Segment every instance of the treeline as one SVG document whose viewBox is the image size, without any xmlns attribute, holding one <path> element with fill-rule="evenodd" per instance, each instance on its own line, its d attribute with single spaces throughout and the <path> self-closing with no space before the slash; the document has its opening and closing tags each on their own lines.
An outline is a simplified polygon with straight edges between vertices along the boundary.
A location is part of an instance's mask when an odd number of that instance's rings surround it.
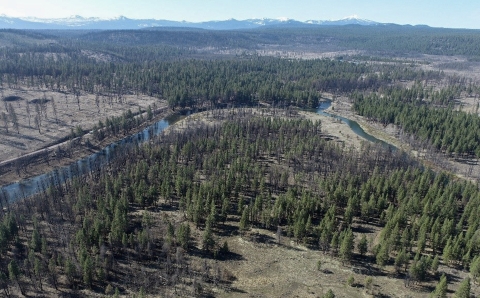
<svg viewBox="0 0 480 298">
<path fill-rule="evenodd" d="M 183 47 L 206 47 L 256 49 L 261 45 L 291 45 L 292 43 L 311 46 L 315 45 L 326 48 L 335 49 L 354 49 L 371 51 L 377 53 L 401 54 L 412 53 L 417 53 L 436 55 L 461 55 L 479 58 L 477 49 L 480 45 L 480 32 L 476 30 L 433 28 L 425 26 L 400 26 L 396 25 L 374 26 L 351 26 L 303 26 L 299 28 L 270 27 L 251 30 L 215 31 L 192 29 L 171 29 L 167 28 L 132 31 L 109 31 L 88 33 L 80 38 L 91 41 L 102 41 L 117 42 L 121 44 L 168 44 Z"/>
<path fill-rule="evenodd" d="M 302 107 L 317 108 L 321 92 L 344 94 L 356 91 L 376 90 L 381 86 L 404 80 L 437 80 L 443 77 L 442 73 L 417 71 L 410 68 L 390 66 L 373 66 L 362 63 L 345 62 L 326 59 L 304 61 L 252 56 L 242 56 L 235 59 L 191 60 L 187 50 L 164 47 L 157 48 L 150 46 L 116 46 L 104 44 L 82 44 L 72 41 L 60 43 L 23 47 L 11 47 L 0 49 L 0 82 L 10 87 L 24 86 L 78 94 L 80 90 L 90 93 L 121 97 L 126 94 L 141 93 L 166 98 L 172 108 L 227 104 L 246 104 L 251 105 L 263 102 L 275 104 L 280 103 Z"/>
<path fill-rule="evenodd" d="M 4 219 L 6 228 L 13 219 L 18 227 L 18 236 L 6 238 L 2 258 L 4 282 L 0 284 L 5 292 L 17 288 L 22 291 L 42 292 L 42 286 L 103 289 L 123 291 L 166 293 L 175 289 L 185 296 L 194 295 L 215 285 L 229 286 L 220 268 L 214 270 L 206 263 L 199 268 L 188 262 L 188 255 L 201 249 L 205 256 L 216 258 L 229 258 L 228 243 L 222 242 L 219 235 L 226 232 L 225 221 L 237 219 L 240 234 L 246 232 L 253 226 L 272 230 L 337 256 L 347 263 L 357 257 L 366 262 L 364 255 L 373 254 L 375 263 L 381 268 L 392 263 L 400 274 L 408 270 L 413 281 L 424 281 L 435 275 L 439 263 L 471 269 L 472 276 L 478 276 L 480 245 L 475 233 L 479 223 L 480 193 L 474 184 L 452 180 L 447 174 L 437 174 L 419 166 L 403 153 L 369 145 L 358 151 L 345 148 L 321 132 L 321 123 L 298 119 L 254 118 L 247 109 L 209 114 L 228 120 L 220 126 L 201 125 L 182 132 L 165 134 L 153 144 L 140 147 L 127 147 L 108 167 L 62 185 L 55 185 L 33 199 L 23 201 L 9 208 L 10 219 Z M 373 240 L 354 230 L 354 226 L 372 224 L 382 227 L 379 244 L 369 250 Z M 158 217 L 159 210 L 179 210 L 187 221 Z M 361 245 L 354 247 L 356 237 Z M 192 237 L 200 232 L 201 237 Z"/>
<path fill-rule="evenodd" d="M 480 119 L 477 114 L 454 110 L 454 101 L 466 87 L 454 86 L 437 91 L 428 91 L 418 84 L 410 89 L 389 88 L 378 94 L 365 95 L 357 93 L 353 95 L 354 102 L 353 109 L 361 115 L 384 124 L 394 124 L 399 126 L 406 132 L 431 143 L 435 149 L 450 154 L 473 156 L 480 157 L 480 132 L 478 128 L 480 124 Z"/>
<path fill-rule="evenodd" d="M 304 46 L 314 46 L 332 50 L 356 49 L 385 54 L 414 54 L 451 55 L 462 55 L 478 59 L 478 53 L 477 49 L 480 45 L 480 32 L 476 30 L 433 28 L 425 26 L 404 26 L 394 25 L 372 26 L 305 26 L 293 28 L 283 27 L 268 27 L 251 30 L 215 31 L 181 28 L 177 29 L 169 28 L 156 28 L 144 30 L 90 32 L 77 38 L 81 40 L 99 42 L 112 42 L 122 44 L 164 44 L 181 47 L 200 47 L 257 49 L 264 45 L 289 45 L 296 44 Z"/>
</svg>

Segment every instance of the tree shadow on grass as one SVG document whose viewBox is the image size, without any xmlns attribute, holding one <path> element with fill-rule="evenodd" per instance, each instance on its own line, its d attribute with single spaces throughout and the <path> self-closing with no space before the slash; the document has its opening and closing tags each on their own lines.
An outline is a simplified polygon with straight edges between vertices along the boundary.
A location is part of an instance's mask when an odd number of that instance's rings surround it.
<svg viewBox="0 0 480 298">
<path fill-rule="evenodd" d="M 220 254 L 216 256 L 215 256 L 213 252 L 203 250 L 196 247 L 194 247 L 189 249 L 188 254 L 192 256 L 195 256 L 199 258 L 206 259 L 222 261 L 241 261 L 245 260 L 243 256 L 234 252 L 229 252 Z"/>
<path fill-rule="evenodd" d="M 239 289 L 235 287 L 231 287 L 230 290 L 230 292 L 239 293 L 246 294 L 247 292 L 243 290 Z"/>
<path fill-rule="evenodd" d="M 372 228 L 366 227 L 364 225 L 354 226 L 352 224 L 352 232 L 356 233 L 365 234 L 371 234 L 375 232 Z"/>
<path fill-rule="evenodd" d="M 235 236 L 239 234 L 238 231 L 238 227 L 228 224 L 219 224 L 217 228 L 216 234 L 222 237 Z"/>
</svg>

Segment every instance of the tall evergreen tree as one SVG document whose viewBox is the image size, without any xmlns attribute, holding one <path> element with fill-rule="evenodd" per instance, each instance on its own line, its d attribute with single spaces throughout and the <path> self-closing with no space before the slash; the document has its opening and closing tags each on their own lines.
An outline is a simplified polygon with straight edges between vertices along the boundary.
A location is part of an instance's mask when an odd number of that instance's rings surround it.
<svg viewBox="0 0 480 298">
<path fill-rule="evenodd" d="M 342 262 L 350 262 L 352 258 L 354 245 L 354 237 L 353 233 L 351 229 L 348 229 L 348 230 L 344 232 L 343 238 L 340 247 L 339 255 L 342 260 Z"/>
<path fill-rule="evenodd" d="M 431 294 L 430 297 L 433 298 L 446 298 L 447 296 L 447 287 L 448 287 L 447 283 L 447 279 L 444 273 L 440 279 L 440 280 L 435 289 Z"/>
<path fill-rule="evenodd" d="M 470 279 L 471 278 L 467 277 L 460 283 L 459 287 L 455 293 L 454 296 L 456 298 L 470 298 L 470 294 L 471 286 Z"/>
</svg>

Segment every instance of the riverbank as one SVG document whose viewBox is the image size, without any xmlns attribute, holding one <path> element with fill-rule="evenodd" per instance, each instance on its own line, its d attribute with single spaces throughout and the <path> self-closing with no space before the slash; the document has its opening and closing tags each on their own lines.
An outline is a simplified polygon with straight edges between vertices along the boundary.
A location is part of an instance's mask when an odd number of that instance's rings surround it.
<svg viewBox="0 0 480 298">
<path fill-rule="evenodd" d="M 480 165 L 477 160 L 467 161 L 459 161 L 453 158 L 447 157 L 443 154 L 439 152 L 430 152 L 426 149 L 412 147 L 409 143 L 401 140 L 400 129 L 394 125 L 389 125 L 385 126 L 379 123 L 366 120 L 365 118 L 354 113 L 352 109 L 353 104 L 345 97 L 340 97 L 333 101 L 330 107 L 325 111 L 331 114 L 354 120 L 361 126 L 364 131 L 378 139 L 394 146 L 404 151 L 413 157 L 418 159 L 427 166 L 438 171 L 446 171 L 459 178 L 467 180 L 472 182 L 476 182 L 480 180 Z M 327 97 L 332 97 L 327 95 Z"/>
<path fill-rule="evenodd" d="M 331 106 L 326 109 L 325 112 L 357 122 L 360 127 L 368 134 L 372 135 L 373 137 L 402 150 L 408 150 L 408 147 L 393 136 L 398 133 L 398 129 L 392 125 L 384 127 L 384 126 L 376 123 L 367 121 L 364 117 L 359 116 L 352 111 L 352 103 L 349 102 L 348 98 L 339 98 L 334 101 L 332 101 Z"/>
<path fill-rule="evenodd" d="M 261 117 L 303 118 L 322 122 L 322 134 L 325 139 L 339 143 L 342 148 L 359 150 L 365 140 L 354 132 L 347 124 L 336 118 L 312 112 L 300 111 L 295 109 L 287 110 L 271 108 L 247 108 L 227 109 L 208 111 L 193 114 L 181 120 L 175 125 L 170 126 L 166 121 L 159 121 L 173 113 L 164 107 L 164 113 L 156 114 L 153 120 L 145 122 L 127 135 L 115 136 L 110 136 L 99 142 L 95 141 L 91 132 L 82 137 L 41 150 L 36 153 L 32 153 L 31 157 L 13 159 L 8 164 L 0 168 L 0 182 L 3 186 L 8 185 L 7 192 L 11 196 L 23 196 L 35 193 L 40 184 L 44 186 L 45 180 L 50 180 L 49 176 L 45 174 L 69 165 L 67 172 L 76 172 L 78 168 L 70 166 L 75 164 L 82 167 L 91 165 L 102 166 L 98 163 L 96 155 L 101 158 L 105 154 L 109 154 L 102 148 L 112 147 L 111 144 L 128 137 L 136 136 L 128 142 L 133 141 L 138 137 L 143 138 L 145 133 L 151 129 L 162 131 L 166 128 L 165 133 L 187 129 L 204 125 L 215 125 L 229 119 L 232 114 L 246 113 L 255 114 Z M 157 125 L 153 126 L 150 124 L 164 122 L 161 129 Z"/>
<path fill-rule="evenodd" d="M 187 117 L 166 129 L 164 133 L 170 133 L 174 131 L 179 131 L 203 125 L 214 125 L 228 119 L 232 113 L 241 113 L 247 111 L 262 117 L 270 117 L 295 118 L 299 117 L 315 121 L 321 121 L 322 133 L 326 136 L 339 143 L 346 148 L 353 148 L 357 150 L 361 149 L 362 143 L 366 140 L 359 136 L 345 123 L 340 120 L 313 112 L 301 111 L 287 111 L 270 108 L 235 108 L 237 109 L 221 110 L 224 114 L 220 116 L 211 111 L 207 111 L 194 114 Z"/>
<path fill-rule="evenodd" d="M 83 136 L 57 144 L 32 152 L 27 155 L 11 159 L 3 162 L 0 166 L 0 186 L 4 186 L 34 177 L 74 163 L 79 160 L 100 151 L 105 147 L 128 136 L 139 132 L 166 117 L 174 113 L 165 106 L 158 109 L 155 113 L 153 118 L 145 121 L 126 135 L 122 134 L 114 135 L 109 135 L 100 141 L 97 141 L 93 136 L 93 131 L 90 131 Z M 146 112 L 141 115 L 146 120 Z"/>
</svg>

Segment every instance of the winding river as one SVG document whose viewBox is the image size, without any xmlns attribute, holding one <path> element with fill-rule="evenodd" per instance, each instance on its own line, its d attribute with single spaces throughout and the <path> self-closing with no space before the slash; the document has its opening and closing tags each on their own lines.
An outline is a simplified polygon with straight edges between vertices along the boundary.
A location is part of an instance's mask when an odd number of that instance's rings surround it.
<svg viewBox="0 0 480 298">
<path fill-rule="evenodd" d="M 379 139 L 378 139 L 371 135 L 365 132 L 361 126 L 355 121 L 351 120 L 347 118 L 332 114 L 325 112 L 331 105 L 331 101 L 325 101 L 320 103 L 319 107 L 317 108 L 316 113 L 322 115 L 332 117 L 341 121 L 347 124 L 354 133 L 363 138 L 371 142 L 380 144 L 391 149 L 395 150 L 398 149 L 394 146 Z"/>
<path fill-rule="evenodd" d="M 45 190 L 50 186 L 61 184 L 68 180 L 80 175 L 86 174 L 93 170 L 99 169 L 111 161 L 121 150 L 125 146 L 135 145 L 145 142 L 158 135 L 169 126 L 180 120 L 182 116 L 175 114 L 159 121 L 140 132 L 113 143 L 104 148 L 100 151 L 83 158 L 67 166 L 62 167 L 48 173 L 43 174 L 26 179 L 19 182 L 4 186 L 0 188 L 0 196 L 5 197 L 2 201 L 6 200 L 10 202 L 30 196 Z M 347 124 L 357 135 L 371 142 L 380 143 L 385 146 L 395 149 L 392 145 L 386 143 L 368 134 L 362 129 L 358 123 L 352 120 L 325 112 L 331 105 L 331 101 L 321 102 L 315 113 L 336 118 Z"/>
</svg>

